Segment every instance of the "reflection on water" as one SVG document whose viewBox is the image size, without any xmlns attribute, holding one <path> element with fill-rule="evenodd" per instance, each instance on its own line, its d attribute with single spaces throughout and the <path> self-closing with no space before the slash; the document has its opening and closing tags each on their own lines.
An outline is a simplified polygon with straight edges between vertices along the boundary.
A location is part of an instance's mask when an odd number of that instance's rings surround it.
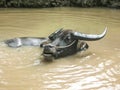
<svg viewBox="0 0 120 90">
<path fill-rule="evenodd" d="M 11 38 L 15 37 L 28 36 L 33 36 L 40 37 L 47 36 L 51 33 L 57 29 L 62 27 L 66 28 L 70 28 L 75 30 L 87 33 L 98 33 L 102 32 L 105 27 L 108 26 L 108 32 L 105 38 L 99 41 L 93 42 L 87 42 L 90 46 L 89 50 L 77 54 L 72 56 L 59 59 L 52 62 L 43 62 L 41 54 L 42 50 L 38 47 L 33 47 L 27 46 L 29 47 L 11 48 L 7 47 L 2 41 L 0 44 L 0 90 L 119 90 L 120 88 L 120 76 L 119 78 L 120 72 L 120 44 L 119 39 L 120 33 L 119 29 L 120 19 L 120 10 L 104 9 L 99 9 L 69 8 L 51 8 L 49 9 L 0 9 L 0 41 Z"/>
</svg>

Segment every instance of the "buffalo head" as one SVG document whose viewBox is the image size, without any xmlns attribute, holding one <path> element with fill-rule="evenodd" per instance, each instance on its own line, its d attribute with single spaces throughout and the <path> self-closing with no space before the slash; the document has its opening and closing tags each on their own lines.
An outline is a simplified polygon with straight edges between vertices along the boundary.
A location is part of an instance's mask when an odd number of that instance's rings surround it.
<svg viewBox="0 0 120 90">
<path fill-rule="evenodd" d="M 49 36 L 49 38 L 51 42 L 47 43 L 48 44 L 43 44 L 42 47 L 44 48 L 43 51 L 43 56 L 46 57 L 51 57 L 51 56 L 55 58 L 63 57 L 66 56 L 74 54 L 79 51 L 81 51 L 86 49 L 90 46 L 87 45 L 87 43 L 83 42 L 83 40 L 86 41 L 93 41 L 98 40 L 104 37 L 106 33 L 107 29 L 108 28 L 106 28 L 103 33 L 98 35 L 96 34 L 84 34 L 79 32 L 75 32 L 71 30 L 65 30 L 61 29 L 53 33 Z M 79 47 L 78 46 L 78 42 L 80 42 L 81 43 Z M 82 40 L 82 43 L 81 41 Z"/>
</svg>

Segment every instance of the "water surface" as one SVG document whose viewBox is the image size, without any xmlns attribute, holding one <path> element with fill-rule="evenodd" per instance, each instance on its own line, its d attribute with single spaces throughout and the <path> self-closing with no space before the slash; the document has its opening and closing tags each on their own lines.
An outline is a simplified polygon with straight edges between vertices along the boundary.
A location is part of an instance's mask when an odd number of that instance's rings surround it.
<svg viewBox="0 0 120 90">
<path fill-rule="evenodd" d="M 120 11 L 113 9 L 89 8 L 91 9 L 85 8 L 49 8 L 45 9 L 0 9 L 0 41 L 16 37 L 20 37 L 24 36 L 25 37 L 29 36 L 36 37 L 47 37 L 51 33 L 56 30 L 60 28 L 71 29 L 85 33 L 89 33 L 98 34 L 102 32 L 107 25 L 108 31 L 106 37 L 98 41 L 92 42 L 87 42 L 90 47 L 87 51 L 79 53 L 75 55 L 59 59 L 52 62 L 42 62 L 42 58 L 41 54 L 42 50 L 38 47 L 33 47 L 29 46 L 27 47 L 13 48 L 7 47 L 2 41 L 0 44 L 0 90 L 119 90 L 120 88 L 120 31 Z"/>
</svg>

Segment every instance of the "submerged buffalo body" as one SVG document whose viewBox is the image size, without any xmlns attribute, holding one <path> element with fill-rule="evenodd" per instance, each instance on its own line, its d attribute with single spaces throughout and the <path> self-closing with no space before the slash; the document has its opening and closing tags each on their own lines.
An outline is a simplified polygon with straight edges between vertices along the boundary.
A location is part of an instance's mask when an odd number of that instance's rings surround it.
<svg viewBox="0 0 120 90">
<path fill-rule="evenodd" d="M 3 41 L 10 47 L 17 48 L 17 47 L 26 46 L 40 46 L 40 44 L 42 44 L 44 42 L 48 41 L 48 38 L 46 38 L 40 37 L 42 38 L 36 37 L 17 37 L 19 38 L 15 38 Z"/>
<path fill-rule="evenodd" d="M 66 56 L 74 54 L 80 51 L 82 51 L 88 49 L 88 47 L 89 47 L 87 43 L 83 41 L 93 41 L 98 40 L 104 37 L 106 33 L 107 29 L 108 28 L 106 28 L 103 33 L 98 35 L 96 34 L 84 34 L 79 32 L 75 32 L 72 30 L 65 30 L 61 29 L 56 31 L 50 35 L 46 38 L 42 38 L 30 37 L 22 37 L 6 40 L 5 43 L 10 47 L 14 47 L 14 48 L 22 46 L 41 46 L 39 47 L 43 48 L 43 52 L 42 55 L 46 58 L 52 57 L 57 58 Z"/>
</svg>

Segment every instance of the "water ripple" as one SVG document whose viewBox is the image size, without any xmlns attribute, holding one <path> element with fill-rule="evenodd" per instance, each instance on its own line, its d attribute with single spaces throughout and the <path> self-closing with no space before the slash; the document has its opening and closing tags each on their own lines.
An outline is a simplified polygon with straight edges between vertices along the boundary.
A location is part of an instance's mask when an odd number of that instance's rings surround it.
<svg viewBox="0 0 120 90">
<path fill-rule="evenodd" d="M 57 86 L 58 84 L 59 88 L 65 87 L 67 88 L 63 90 L 78 90 L 95 89 L 105 88 L 109 88 L 109 86 L 113 87 L 113 82 L 115 83 L 117 80 L 117 78 L 115 78 L 115 75 L 119 75 L 120 71 L 116 70 L 119 68 L 119 65 L 114 65 L 111 67 L 111 66 L 114 62 L 110 61 L 112 60 L 108 60 L 104 62 L 102 62 L 97 66 L 87 65 L 87 64 L 83 66 L 84 65 L 80 66 L 77 66 L 73 65 L 69 66 L 65 66 L 59 65 L 61 66 L 51 71 L 50 69 L 49 73 L 45 74 L 45 77 L 49 77 L 50 81 L 48 81 L 48 80 L 44 82 L 48 87 L 49 88 L 53 88 L 48 86 L 53 86 L 57 88 L 58 88 Z M 111 68 L 109 68 L 110 66 Z"/>
</svg>

